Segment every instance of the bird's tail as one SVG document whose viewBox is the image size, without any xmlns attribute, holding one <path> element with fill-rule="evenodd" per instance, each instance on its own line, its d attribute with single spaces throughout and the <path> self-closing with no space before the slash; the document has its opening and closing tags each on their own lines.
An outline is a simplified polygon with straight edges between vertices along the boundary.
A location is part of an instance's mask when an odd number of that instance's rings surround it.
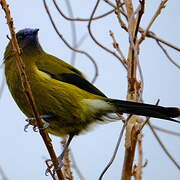
<svg viewBox="0 0 180 180">
<path fill-rule="evenodd" d="M 116 108 L 119 113 L 125 113 L 139 115 L 143 116 L 152 117 L 156 118 L 165 119 L 176 122 L 180 123 L 180 121 L 173 119 L 171 118 L 175 118 L 180 116 L 180 110 L 179 108 L 171 107 L 164 107 L 155 105 L 140 103 L 136 102 L 124 101 L 120 100 L 108 99 L 108 103 L 113 104 Z"/>
</svg>

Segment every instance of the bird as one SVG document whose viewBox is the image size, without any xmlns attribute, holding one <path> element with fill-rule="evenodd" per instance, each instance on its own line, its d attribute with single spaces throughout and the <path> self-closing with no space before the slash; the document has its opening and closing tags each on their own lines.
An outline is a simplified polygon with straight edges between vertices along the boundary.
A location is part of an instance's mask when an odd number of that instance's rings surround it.
<svg viewBox="0 0 180 180">
<path fill-rule="evenodd" d="M 40 116 L 44 121 L 48 123 L 47 131 L 55 136 L 68 137 L 67 143 L 59 159 L 62 159 L 73 137 L 89 130 L 91 125 L 99 122 L 103 123 L 109 118 L 108 114 L 115 113 L 124 114 L 124 113 L 143 116 L 158 118 L 180 123 L 177 119 L 172 119 L 180 116 L 180 109 L 176 107 L 166 107 L 142 103 L 109 98 L 102 92 L 87 80 L 81 72 L 73 66 L 58 58 L 45 52 L 40 44 L 38 37 L 38 33 L 39 29 L 26 28 L 17 32 L 16 36 L 19 46 L 22 51 L 21 55 L 23 62 L 25 65 L 25 70 L 32 92 Z M 20 76 L 16 67 L 16 59 L 12 46 L 11 39 L 6 48 L 4 55 L 5 73 L 7 84 L 12 96 L 22 112 L 29 118 L 33 118 L 33 114 L 22 88 Z"/>
</svg>

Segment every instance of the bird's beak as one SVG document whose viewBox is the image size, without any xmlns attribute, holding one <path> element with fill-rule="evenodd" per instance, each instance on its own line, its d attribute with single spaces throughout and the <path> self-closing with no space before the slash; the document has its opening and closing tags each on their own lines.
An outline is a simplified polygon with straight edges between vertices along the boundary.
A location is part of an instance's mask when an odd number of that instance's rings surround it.
<svg viewBox="0 0 180 180">
<path fill-rule="evenodd" d="M 34 29 L 33 32 L 33 34 L 37 34 L 39 30 L 40 29 Z"/>
</svg>

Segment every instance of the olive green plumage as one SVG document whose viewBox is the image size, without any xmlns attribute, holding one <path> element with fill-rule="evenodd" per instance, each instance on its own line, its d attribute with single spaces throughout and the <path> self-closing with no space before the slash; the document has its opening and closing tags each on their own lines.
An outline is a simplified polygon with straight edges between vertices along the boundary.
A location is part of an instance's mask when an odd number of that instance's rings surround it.
<svg viewBox="0 0 180 180">
<path fill-rule="evenodd" d="M 156 106 L 117 100 L 108 99 L 105 95 L 85 79 L 81 72 L 72 66 L 57 58 L 44 52 L 38 41 L 37 35 L 38 29 L 25 29 L 18 32 L 17 35 L 18 42 L 22 50 L 22 58 L 25 65 L 25 70 L 30 83 L 33 95 L 40 115 L 50 115 L 50 118 L 45 119 L 49 124 L 48 131 L 53 134 L 58 136 L 62 136 L 70 134 L 78 134 L 84 130 L 87 130 L 90 124 L 97 121 L 103 121 L 102 116 L 109 112 L 121 112 L 152 116 L 166 119 L 170 119 L 179 115 L 179 110 L 176 108 L 171 108 L 167 109 L 163 107 Z M 14 99 L 19 107 L 26 116 L 30 118 L 33 114 L 22 89 L 21 83 L 15 61 L 15 57 L 12 50 L 11 41 L 7 47 L 4 55 L 5 61 L 5 73 L 9 89 Z"/>
</svg>

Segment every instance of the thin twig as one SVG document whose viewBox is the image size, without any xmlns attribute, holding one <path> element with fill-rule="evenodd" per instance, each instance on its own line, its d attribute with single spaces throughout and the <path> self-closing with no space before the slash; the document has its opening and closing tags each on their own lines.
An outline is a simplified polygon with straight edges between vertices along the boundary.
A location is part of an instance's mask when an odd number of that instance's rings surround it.
<svg viewBox="0 0 180 180">
<path fill-rule="evenodd" d="M 138 164 L 135 169 L 135 173 L 134 177 L 135 175 L 135 180 L 141 180 L 142 178 L 142 173 L 143 163 L 142 165 L 143 161 L 143 155 L 142 142 L 142 138 L 143 136 L 144 135 L 140 134 L 138 136 Z"/>
<path fill-rule="evenodd" d="M 70 150 L 68 147 L 68 149 L 65 153 L 63 158 L 64 162 L 63 170 L 65 178 L 69 180 L 73 180 L 74 179 L 73 176 L 71 168 L 70 154 Z M 63 147 L 64 148 L 66 144 L 66 138 L 62 138 L 64 139 L 61 141 L 61 143 Z"/>
<path fill-rule="evenodd" d="M 138 12 L 138 16 L 135 29 L 134 40 L 133 40 L 135 44 L 136 42 L 137 36 L 140 24 L 142 17 L 144 13 L 145 4 L 145 0 L 139 0 L 140 4 L 140 10 Z"/>
<path fill-rule="evenodd" d="M 130 115 L 123 125 L 123 126 L 120 132 L 117 143 L 112 156 L 110 160 L 102 172 L 99 178 L 98 179 L 98 180 L 102 180 L 103 177 L 106 172 L 112 164 L 116 156 L 117 152 L 118 151 L 121 140 L 126 126 L 129 119 L 130 119 L 131 115 Z"/>
<path fill-rule="evenodd" d="M 98 41 L 93 34 L 91 29 L 92 19 L 100 2 L 100 0 L 97 0 L 97 1 L 90 17 L 90 19 L 88 25 L 88 31 L 90 35 L 90 36 L 95 43 L 100 47 L 114 56 L 119 60 L 125 69 L 127 69 L 127 67 L 123 62 L 123 61 L 117 54 L 106 47 L 99 42 Z"/>
<path fill-rule="evenodd" d="M 72 151 L 71 149 L 70 153 L 72 162 L 72 166 L 76 172 L 79 177 L 80 180 L 85 180 L 85 179 L 82 174 L 77 164 Z"/>
<path fill-rule="evenodd" d="M 95 82 L 96 78 L 97 79 L 99 72 L 97 65 L 95 61 L 90 54 L 89 54 L 85 51 L 73 48 L 64 38 L 62 34 L 61 34 L 56 26 L 54 21 L 53 20 L 48 7 L 46 3 L 46 0 L 43 0 L 43 4 L 47 13 L 51 23 L 55 31 L 60 38 L 66 45 L 67 47 L 76 52 L 83 54 L 89 58 L 93 64 L 95 69 L 95 74 L 93 78 L 92 82 Z"/>
<path fill-rule="evenodd" d="M 43 140 L 49 153 L 54 166 L 57 170 L 56 171 L 59 180 L 64 180 L 63 175 L 60 168 L 58 168 L 58 161 L 52 145 L 51 142 L 51 140 L 45 128 L 43 128 L 43 123 L 37 110 L 37 109 L 33 95 L 31 89 L 25 70 L 25 66 L 21 57 L 21 51 L 18 44 L 16 37 L 16 32 L 15 34 L 13 19 L 10 12 L 9 6 L 6 2 L 6 0 L 1 0 L 0 2 L 3 9 L 6 15 L 7 22 L 9 27 L 9 29 L 11 36 L 11 40 L 16 59 L 16 63 L 21 81 L 23 90 L 26 97 L 33 112 L 34 116 L 36 120 L 37 125 L 39 128 L 39 132 L 42 137 Z"/>
<path fill-rule="evenodd" d="M 71 29 L 72 37 L 71 35 L 72 39 L 72 47 L 75 48 L 76 48 L 77 40 L 77 36 L 76 25 L 74 21 L 70 21 Z M 72 18 L 74 17 L 73 12 L 71 5 L 72 4 L 68 1 L 70 0 L 65 0 L 66 5 L 68 9 L 69 16 Z M 72 51 L 71 58 L 71 64 L 73 65 L 75 64 L 76 52 L 74 51 Z"/>
<path fill-rule="evenodd" d="M 124 64 L 128 64 L 127 63 L 122 51 L 121 50 L 119 46 L 119 43 L 116 41 L 114 33 L 110 30 L 109 32 L 111 37 L 112 37 L 113 42 L 113 46 L 119 54 L 121 57 L 124 63 Z"/>
<path fill-rule="evenodd" d="M 153 129 L 166 133 L 176 136 L 180 136 L 180 133 L 166 129 L 159 127 L 155 125 L 151 125 L 153 124 L 150 125 L 154 128 Z"/>
<path fill-rule="evenodd" d="M 8 180 L 8 179 L 3 169 L 2 168 L 1 166 L 0 169 L 0 175 L 2 179 L 3 180 Z"/>
<path fill-rule="evenodd" d="M 161 44 L 157 39 L 156 41 L 157 43 L 160 48 L 164 53 L 169 61 L 173 64 L 179 69 L 180 69 L 180 65 L 177 64 L 170 56 L 167 51 Z"/>
<path fill-rule="evenodd" d="M 180 51 L 180 48 L 162 39 L 158 37 L 157 37 L 155 33 L 151 31 L 148 31 L 146 35 L 146 37 L 147 37 L 157 40 L 166 45 L 178 51 Z M 108 0 L 104 0 L 104 2 L 105 2 L 111 6 L 112 7 L 116 9 L 116 5 Z M 138 30 L 140 33 L 144 33 L 146 31 L 141 27 L 140 26 Z M 121 11 L 121 12 L 126 19 L 127 21 L 127 16 L 125 12 L 123 11 Z"/>
<path fill-rule="evenodd" d="M 172 44 L 171 43 L 164 40 L 156 36 L 156 34 L 154 32 L 148 31 L 147 36 L 148 37 L 158 41 L 174 49 L 178 51 L 180 51 L 180 48 Z M 140 32 L 142 29 L 141 27 Z"/>
<path fill-rule="evenodd" d="M 127 33 L 128 29 L 126 25 L 123 21 L 121 17 L 121 12 L 120 8 L 124 6 L 122 6 L 123 2 L 122 4 L 120 0 L 116 0 L 116 8 L 115 13 L 117 16 L 118 21 L 122 29 L 123 28 Z"/>
<path fill-rule="evenodd" d="M 71 17 L 67 17 L 60 8 L 57 3 L 56 0 L 53 0 L 53 2 L 56 8 L 61 15 L 61 16 L 67 20 L 72 21 L 88 21 L 91 19 L 87 18 L 76 18 L 69 16 Z M 103 14 L 96 17 L 92 18 L 92 20 L 97 20 L 109 15 L 110 14 L 114 12 L 114 9 L 111 10 Z"/>
<path fill-rule="evenodd" d="M 142 35 L 139 41 L 139 44 L 144 40 L 152 25 L 160 14 L 163 8 L 165 8 L 165 6 L 168 0 L 162 0 L 158 8 L 152 18 L 146 29 Z"/>
<path fill-rule="evenodd" d="M 173 157 L 167 149 L 163 143 L 160 138 L 157 134 L 155 130 L 153 128 L 150 122 L 146 123 L 148 124 L 153 134 L 161 147 L 165 153 L 169 158 L 174 165 L 180 170 L 180 165 L 178 163 Z"/>
</svg>

